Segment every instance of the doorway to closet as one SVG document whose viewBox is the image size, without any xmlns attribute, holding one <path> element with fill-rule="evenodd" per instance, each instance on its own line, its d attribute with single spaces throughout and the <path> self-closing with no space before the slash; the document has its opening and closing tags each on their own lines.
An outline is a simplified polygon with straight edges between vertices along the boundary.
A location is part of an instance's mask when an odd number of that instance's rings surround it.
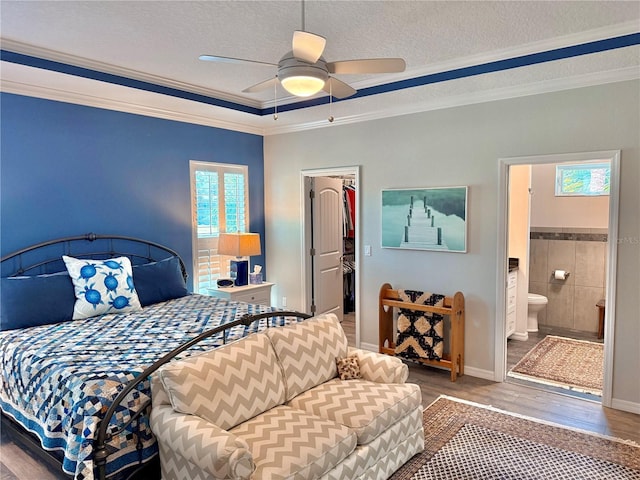
<svg viewBox="0 0 640 480">
<path fill-rule="evenodd" d="M 301 171 L 304 204 L 303 215 L 303 270 L 305 306 L 308 311 L 314 314 L 335 313 L 341 321 L 350 345 L 359 346 L 359 284 L 358 259 L 359 251 L 357 238 L 358 234 L 358 196 L 359 166 L 321 169 Z"/>
</svg>

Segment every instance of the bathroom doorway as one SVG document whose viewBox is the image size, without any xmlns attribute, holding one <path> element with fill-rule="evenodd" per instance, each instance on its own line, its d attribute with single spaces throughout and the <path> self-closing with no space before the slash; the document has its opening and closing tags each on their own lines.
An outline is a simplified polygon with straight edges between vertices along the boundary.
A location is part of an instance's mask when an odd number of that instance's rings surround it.
<svg viewBox="0 0 640 480">
<path fill-rule="evenodd" d="M 502 329 L 504 350 L 500 353 L 504 365 L 501 375 L 502 380 L 545 389 L 602 402 L 606 406 L 611 397 L 612 338 L 614 318 L 612 311 L 596 305 L 609 305 L 608 298 L 615 298 L 615 267 L 617 222 L 619 153 L 615 151 L 500 159 L 504 193 L 504 249 L 509 260 L 503 274 L 507 287 L 517 278 L 517 297 L 513 300 L 507 289 L 504 296 L 505 324 Z M 569 344 L 587 358 L 601 356 L 601 395 L 590 385 L 569 387 L 565 375 L 571 369 L 565 368 L 556 376 L 555 365 L 567 360 L 544 362 L 543 354 L 564 355 L 564 343 Z M 572 166 L 576 168 L 595 168 L 596 163 L 610 165 L 609 195 L 568 195 L 556 189 L 556 177 Z M 539 303 L 541 298 L 545 303 L 536 316 L 528 313 L 528 303 Z M 530 373 L 529 368 L 545 369 L 549 372 Z M 586 364 L 585 359 L 575 362 L 578 370 Z M 605 327 L 599 335 L 600 313 Z M 533 350 L 532 354 L 520 363 L 521 358 Z"/>
</svg>

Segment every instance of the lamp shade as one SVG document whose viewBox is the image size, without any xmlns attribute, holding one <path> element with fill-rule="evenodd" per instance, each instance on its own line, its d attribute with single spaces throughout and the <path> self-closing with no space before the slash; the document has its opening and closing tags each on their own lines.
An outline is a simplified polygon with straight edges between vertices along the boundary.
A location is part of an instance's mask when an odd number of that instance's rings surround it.
<svg viewBox="0 0 640 480">
<path fill-rule="evenodd" d="M 223 255 L 227 255 L 239 257 L 259 255 L 261 254 L 260 234 L 255 233 L 223 233 L 219 235 L 218 254 Z"/>
</svg>

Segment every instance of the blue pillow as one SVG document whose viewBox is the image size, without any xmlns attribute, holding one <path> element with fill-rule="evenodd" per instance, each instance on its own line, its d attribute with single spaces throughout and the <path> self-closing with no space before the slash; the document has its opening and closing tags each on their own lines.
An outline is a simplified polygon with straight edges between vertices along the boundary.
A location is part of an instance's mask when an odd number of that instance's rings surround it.
<svg viewBox="0 0 640 480">
<path fill-rule="evenodd" d="M 71 279 L 66 271 L 53 274 L 30 276 L 6 277 L 1 279 L 0 287 L 0 330 L 8 330 L 62 322 L 72 320 L 75 301 L 74 287 Z"/>
<path fill-rule="evenodd" d="M 146 264 L 133 266 L 133 279 L 141 305 L 145 306 L 188 295 L 188 293 L 178 257 L 171 257 L 161 261 Z"/>
</svg>

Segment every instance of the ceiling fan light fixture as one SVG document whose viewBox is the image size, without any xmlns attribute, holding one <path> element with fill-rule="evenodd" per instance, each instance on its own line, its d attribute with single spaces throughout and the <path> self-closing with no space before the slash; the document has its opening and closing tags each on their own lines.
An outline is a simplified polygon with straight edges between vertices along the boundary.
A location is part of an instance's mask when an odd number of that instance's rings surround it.
<svg viewBox="0 0 640 480">
<path fill-rule="evenodd" d="M 301 97 L 308 97 L 313 95 L 322 90 L 325 84 L 325 80 L 314 76 L 304 75 L 296 75 L 280 79 L 282 85 L 287 91 L 293 95 Z"/>
<path fill-rule="evenodd" d="M 324 61 L 320 60 L 315 64 L 308 64 L 300 61 L 294 58 L 282 58 L 278 72 L 278 77 L 284 89 L 293 95 L 300 97 L 308 97 L 317 93 L 323 89 L 329 77 Z"/>
</svg>

